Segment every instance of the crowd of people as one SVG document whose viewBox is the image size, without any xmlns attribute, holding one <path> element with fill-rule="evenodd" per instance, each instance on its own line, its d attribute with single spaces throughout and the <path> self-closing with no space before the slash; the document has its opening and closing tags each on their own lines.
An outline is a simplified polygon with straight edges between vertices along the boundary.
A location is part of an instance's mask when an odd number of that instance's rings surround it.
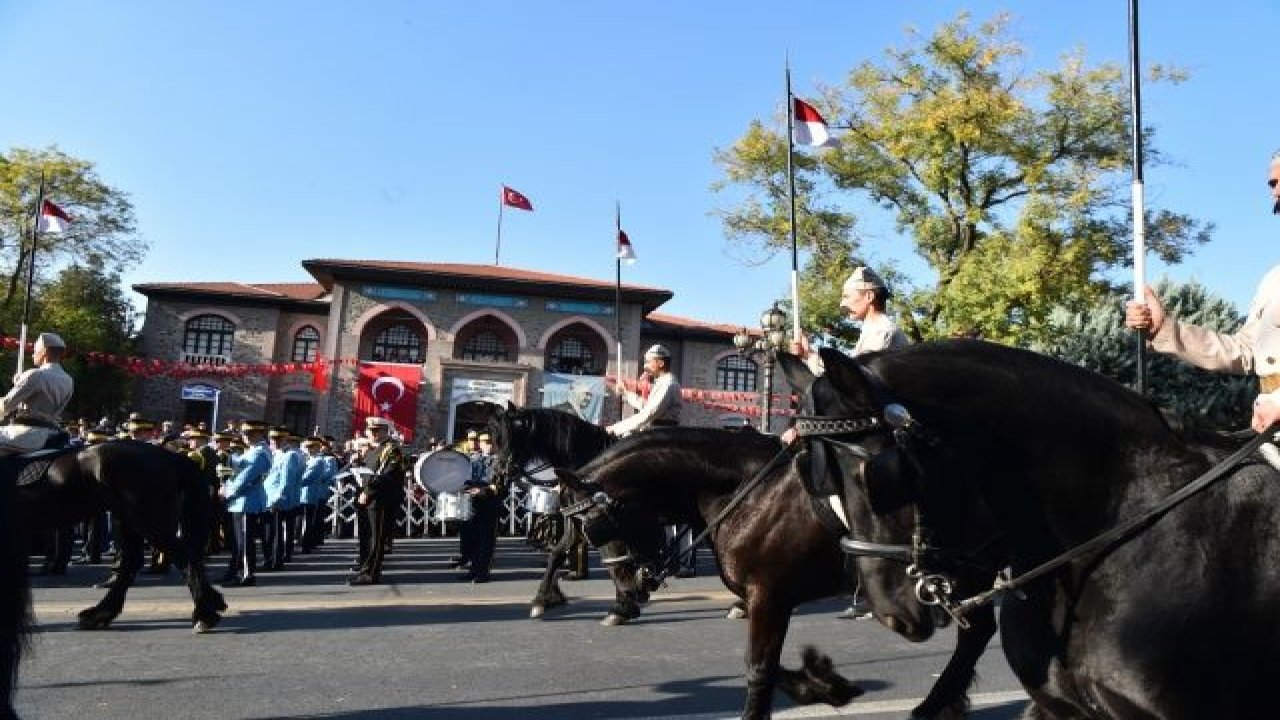
<svg viewBox="0 0 1280 720">
<path fill-rule="evenodd" d="M 355 495 L 354 531 L 358 549 L 349 585 L 378 584 L 402 511 L 415 457 L 409 453 L 387 419 L 374 416 L 366 418 L 362 432 L 343 444 L 331 436 L 301 436 L 284 427 L 271 427 L 260 421 L 242 421 L 212 433 L 203 422 L 178 428 L 172 421 L 155 422 L 136 413 L 114 426 L 104 419 L 95 425 L 83 419 L 63 426 L 72 446 L 90 446 L 113 441 L 147 442 L 187 455 L 206 480 L 213 503 L 209 554 L 227 554 L 223 585 L 254 586 L 259 573 L 283 571 L 296 554 L 312 553 L 340 523 L 329 523 L 328 506 L 334 492 Z M 489 582 L 505 486 L 493 471 L 494 446 L 489 432 L 470 430 L 459 448 L 470 460 L 471 474 L 462 491 L 468 497 L 473 512 L 459 523 L 459 551 L 449 563 L 460 570 L 459 580 L 478 583 Z M 99 564 L 110 551 L 110 515 L 104 513 L 77 527 L 62 529 L 49 538 L 43 573 L 64 575 L 69 563 Z M 153 552 L 145 574 L 166 574 L 171 565 L 162 553 Z M 431 437 L 421 451 L 427 455 L 447 448 L 448 444 Z M 81 541 L 82 556 L 72 559 L 77 539 Z"/>
</svg>

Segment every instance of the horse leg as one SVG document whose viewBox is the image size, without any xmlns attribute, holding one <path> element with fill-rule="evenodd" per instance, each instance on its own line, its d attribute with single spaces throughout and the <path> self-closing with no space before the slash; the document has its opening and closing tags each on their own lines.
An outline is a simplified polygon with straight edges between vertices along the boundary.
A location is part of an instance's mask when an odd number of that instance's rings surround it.
<svg viewBox="0 0 1280 720">
<path fill-rule="evenodd" d="M 205 565 L 205 552 L 211 521 L 210 502 L 200 487 L 201 492 L 188 492 L 183 502 L 181 539 L 172 535 L 166 536 L 164 544 L 173 548 L 172 555 L 176 563 L 184 573 L 193 601 L 192 621 L 194 634 L 208 633 L 221 621 L 221 612 L 227 608 L 224 598 L 208 581 Z"/>
<path fill-rule="evenodd" d="M 748 699 L 744 717 L 768 717 L 772 709 L 773 690 L 775 685 L 799 705 L 823 703 L 836 707 L 843 706 L 864 691 L 834 670 L 834 662 L 812 646 L 802 649 L 802 666 L 798 671 L 781 667 L 780 654 L 788 629 L 793 607 L 782 607 L 775 603 L 766 603 L 749 595 L 747 664 Z"/>
<path fill-rule="evenodd" d="M 913 720 L 944 720 L 967 717 L 969 706 L 968 690 L 976 675 L 975 666 L 997 629 L 994 609 L 989 604 L 974 611 L 968 616 L 969 627 L 959 627 L 957 634 L 957 643 L 950 660 L 924 700 L 910 713 Z"/>
<path fill-rule="evenodd" d="M 725 619 L 735 620 L 740 619 L 744 619 L 748 616 L 747 609 L 747 603 L 741 599 L 737 599 L 731 604 L 730 609 L 726 612 Z"/>
<path fill-rule="evenodd" d="M 567 604 L 567 599 L 559 586 L 558 573 L 568 558 L 568 549 L 571 545 L 576 526 L 569 523 L 559 542 L 551 548 L 548 555 L 547 566 L 532 604 L 530 618 L 541 618 L 545 613 L 546 609 Z"/>
<path fill-rule="evenodd" d="M 105 597 L 97 604 L 80 612 L 78 625 L 81 630 L 105 629 L 121 612 L 128 589 L 133 583 L 143 563 L 143 538 L 136 530 L 120 524 L 117 539 L 118 544 L 116 561 L 113 565 L 111 579 L 106 583 L 108 591 Z"/>
</svg>

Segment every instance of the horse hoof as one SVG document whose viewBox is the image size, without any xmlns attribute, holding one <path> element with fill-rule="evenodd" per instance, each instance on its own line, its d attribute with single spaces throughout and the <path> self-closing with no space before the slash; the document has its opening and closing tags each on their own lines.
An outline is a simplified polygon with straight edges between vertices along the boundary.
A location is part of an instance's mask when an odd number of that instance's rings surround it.
<svg viewBox="0 0 1280 720">
<path fill-rule="evenodd" d="M 213 625 L 200 620 L 199 622 L 195 623 L 192 629 L 192 635 L 198 635 L 207 634 L 213 631 Z"/>
<path fill-rule="evenodd" d="M 110 623 L 110 619 L 96 618 L 81 618 L 78 622 L 78 629 L 86 631 L 94 631 L 106 629 Z"/>
<path fill-rule="evenodd" d="M 732 620 L 739 620 L 747 617 L 747 613 L 745 609 L 735 605 L 729 609 L 725 616 L 725 619 Z"/>
<path fill-rule="evenodd" d="M 541 618 L 545 613 L 545 607 L 539 605 L 535 605 L 531 607 L 530 614 L 530 618 L 535 619 Z"/>
<path fill-rule="evenodd" d="M 616 613 L 610 613 L 599 623 L 603 626 L 610 627 L 623 625 L 630 621 L 628 620 L 630 619 Z"/>
</svg>

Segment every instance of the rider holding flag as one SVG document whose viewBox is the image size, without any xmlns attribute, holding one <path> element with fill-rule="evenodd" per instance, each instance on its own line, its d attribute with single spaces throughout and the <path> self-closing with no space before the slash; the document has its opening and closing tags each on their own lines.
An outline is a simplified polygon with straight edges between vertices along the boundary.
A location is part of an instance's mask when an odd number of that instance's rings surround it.
<svg viewBox="0 0 1280 720">
<path fill-rule="evenodd" d="M 73 395 L 74 381 L 60 365 L 67 349 L 64 341 L 55 333 L 47 332 L 40 334 L 33 346 L 32 357 L 34 367 L 18 375 L 11 390 L 0 401 L 0 416 L 7 424 L 0 427 L 0 455 L 10 455 L 33 451 L 42 448 L 51 436 L 61 432 L 60 417 Z"/>
<path fill-rule="evenodd" d="M 1191 364 L 1208 370 L 1240 374 L 1257 374 L 1261 391 L 1254 403 L 1251 425 L 1255 431 L 1262 432 L 1280 420 L 1280 266 L 1276 266 L 1264 276 L 1251 303 L 1245 323 L 1236 333 L 1228 334 L 1181 322 L 1166 313 L 1155 293 L 1149 287 L 1145 287 L 1145 302 L 1129 301 L 1126 307 L 1126 327 L 1144 330 L 1150 346 L 1158 352 L 1172 354 Z M 1280 214 L 1280 153 L 1275 153 L 1270 161 L 1268 181 L 1275 214 Z"/>
</svg>

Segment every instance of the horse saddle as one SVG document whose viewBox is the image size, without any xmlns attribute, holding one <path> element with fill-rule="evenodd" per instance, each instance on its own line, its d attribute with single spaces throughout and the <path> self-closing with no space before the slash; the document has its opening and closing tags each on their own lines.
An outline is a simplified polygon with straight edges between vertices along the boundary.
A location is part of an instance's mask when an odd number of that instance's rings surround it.
<svg viewBox="0 0 1280 720">
<path fill-rule="evenodd" d="M 77 452 L 83 448 L 71 447 L 47 448 L 20 455 L 7 456 L 0 459 L 6 471 L 16 477 L 18 486 L 28 485 L 39 481 L 45 476 L 53 462 L 65 455 Z"/>
</svg>

